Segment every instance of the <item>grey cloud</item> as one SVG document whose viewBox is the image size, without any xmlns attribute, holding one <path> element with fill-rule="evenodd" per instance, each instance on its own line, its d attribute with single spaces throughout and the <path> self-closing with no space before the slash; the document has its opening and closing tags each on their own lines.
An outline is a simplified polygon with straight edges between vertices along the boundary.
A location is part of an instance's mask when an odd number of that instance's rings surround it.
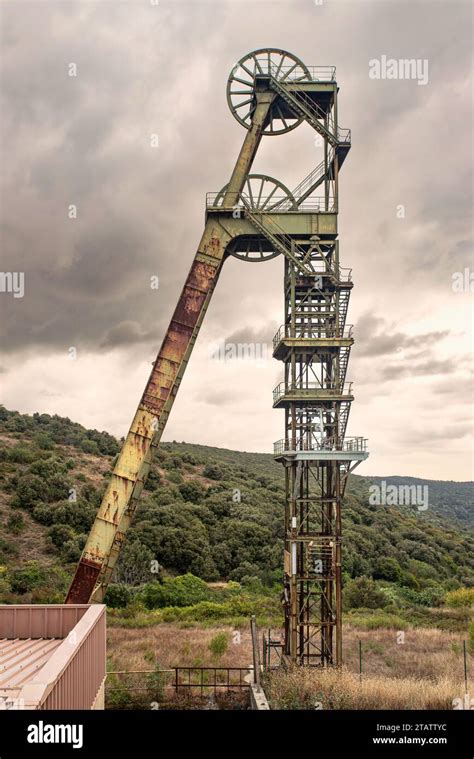
<svg viewBox="0 0 474 759">
<path fill-rule="evenodd" d="M 394 380 L 409 376 L 429 376 L 443 374 L 452 374 L 456 372 L 458 368 L 456 362 L 449 360 L 439 360 L 433 359 L 419 363 L 408 361 L 397 364 L 390 364 L 383 367 L 380 373 L 380 377 L 385 380 Z"/>
<path fill-rule="evenodd" d="M 411 446 L 421 444 L 425 446 L 429 446 L 433 443 L 437 443 L 442 444 L 443 441 L 461 440 L 472 432 L 472 424 L 464 423 L 453 424 L 448 426 L 432 427 L 428 430 L 426 428 L 420 429 L 411 429 L 396 436 L 398 441 L 404 445 Z"/>
<path fill-rule="evenodd" d="M 355 328 L 356 346 L 357 357 L 368 356 L 372 357 L 391 354 L 404 350 L 412 351 L 420 355 L 421 351 L 425 355 L 434 346 L 450 334 L 450 330 L 436 331 L 415 335 L 410 335 L 400 331 L 395 331 L 382 317 L 376 316 L 366 311 L 358 320 Z"/>
<path fill-rule="evenodd" d="M 124 321 L 115 326 L 108 331 L 103 340 L 100 347 L 106 349 L 126 345 L 130 343 L 136 344 L 142 342 L 148 342 L 155 339 L 154 333 L 149 331 L 143 331 L 141 327 L 137 322 L 131 321 Z"/>
<path fill-rule="evenodd" d="M 267 344 L 272 345 L 273 338 L 277 331 L 279 326 L 277 322 L 272 322 L 258 329 L 249 325 L 238 329 L 227 336 L 223 341 L 227 344 L 246 344 L 250 343 L 257 344 Z"/>
</svg>

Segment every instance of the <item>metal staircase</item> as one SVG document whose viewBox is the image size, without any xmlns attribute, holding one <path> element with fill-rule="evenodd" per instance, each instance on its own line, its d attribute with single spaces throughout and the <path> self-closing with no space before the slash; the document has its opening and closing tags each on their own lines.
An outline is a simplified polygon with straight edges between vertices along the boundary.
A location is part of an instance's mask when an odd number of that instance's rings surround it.
<svg viewBox="0 0 474 759">
<path fill-rule="evenodd" d="M 291 91 L 288 84 L 284 84 L 273 77 L 270 77 L 270 87 L 279 94 L 296 114 L 305 120 L 335 149 L 340 142 L 350 142 L 350 130 L 339 129 L 335 126 L 333 121 L 322 108 L 318 106 L 308 94 L 302 90 L 295 91 Z M 325 122 L 329 125 L 327 127 L 321 122 Z"/>
</svg>

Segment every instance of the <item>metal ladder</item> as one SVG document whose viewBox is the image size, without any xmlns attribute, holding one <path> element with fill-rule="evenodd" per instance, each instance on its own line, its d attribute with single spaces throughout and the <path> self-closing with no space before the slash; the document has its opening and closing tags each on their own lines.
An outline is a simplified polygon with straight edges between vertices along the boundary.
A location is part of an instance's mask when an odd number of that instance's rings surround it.
<svg viewBox="0 0 474 759">
<path fill-rule="evenodd" d="M 325 139 L 335 148 L 338 144 L 340 140 L 334 132 L 334 125 L 330 120 L 329 124 L 332 129 L 327 129 L 320 121 L 326 119 L 326 115 L 304 92 L 300 91 L 296 94 L 289 91 L 286 86 L 273 77 L 270 77 L 270 86 L 287 102 L 297 115 L 303 118 Z M 340 135 L 347 138 L 349 134 L 341 131 Z"/>
</svg>

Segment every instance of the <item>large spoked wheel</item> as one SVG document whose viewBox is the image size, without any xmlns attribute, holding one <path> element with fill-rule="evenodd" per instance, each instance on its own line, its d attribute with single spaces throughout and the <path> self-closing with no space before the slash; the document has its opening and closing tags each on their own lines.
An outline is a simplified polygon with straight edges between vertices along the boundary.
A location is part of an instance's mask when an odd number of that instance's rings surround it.
<svg viewBox="0 0 474 759">
<path fill-rule="evenodd" d="M 288 188 L 280 181 L 263 174 L 250 174 L 247 178 L 237 204 L 242 209 L 247 208 L 251 211 L 270 212 L 297 210 L 296 200 Z M 233 239 L 227 249 L 227 254 L 245 261 L 254 262 L 266 261 L 279 255 L 279 251 L 275 251 L 269 241 L 261 236 L 244 235 Z M 222 206 L 227 188 L 227 184 L 217 195 L 214 202 L 214 206 Z"/>
<path fill-rule="evenodd" d="M 233 68 L 227 83 L 227 100 L 232 113 L 239 122 L 246 128 L 250 128 L 253 113 L 256 107 L 255 88 L 255 77 L 259 75 L 271 75 L 280 82 L 311 81 L 311 76 L 309 70 L 297 57 L 285 51 L 270 48 L 257 50 L 243 57 Z M 297 127 L 303 119 L 292 114 L 277 99 L 270 109 L 268 120 L 263 130 L 264 135 L 277 135 L 285 133 Z"/>
<path fill-rule="evenodd" d="M 269 241 L 258 237 L 242 236 L 231 241 L 227 248 L 226 253 L 241 260 L 249 262 L 259 262 L 272 259 L 279 255 L 279 251 L 275 251 Z"/>
<path fill-rule="evenodd" d="M 297 210 L 297 206 L 296 201 L 290 190 L 280 181 L 266 175 L 260 174 L 251 174 L 248 175 L 238 201 L 237 205 L 243 208 L 247 207 L 250 211 L 264 211 L 262 212 Z M 214 206 L 222 206 L 228 186 L 227 184 L 217 195 L 214 201 Z"/>
</svg>

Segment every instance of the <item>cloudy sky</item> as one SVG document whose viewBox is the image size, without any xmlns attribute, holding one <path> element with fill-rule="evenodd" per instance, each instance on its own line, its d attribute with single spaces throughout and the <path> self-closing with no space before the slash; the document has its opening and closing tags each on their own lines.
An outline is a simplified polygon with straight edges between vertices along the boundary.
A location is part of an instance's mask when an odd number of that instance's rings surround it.
<svg viewBox="0 0 474 759">
<path fill-rule="evenodd" d="M 246 132 L 228 110 L 224 89 L 231 67 L 246 53 L 261 47 L 286 48 L 308 64 L 337 66 L 340 124 L 352 129 L 352 148 L 340 176 L 340 245 L 342 264 L 353 269 L 354 283 L 348 321 L 356 327 L 348 378 L 354 381 L 355 397 L 347 433 L 369 437 L 371 456 L 359 473 L 464 480 L 472 478 L 472 295 L 468 285 L 453 292 L 453 274 L 472 269 L 472 118 L 471 3 L 456 1 L 229 0 L 201 1 L 160 0 L 31 2 L 4 0 L 1 7 L 1 271 L 25 273 L 24 298 L 0 292 L 2 351 L 0 380 L 4 405 L 25 412 L 57 413 L 120 436 L 126 433 L 203 231 L 205 194 L 226 184 Z M 257 264 L 227 260 L 163 438 L 252 451 L 271 451 L 273 441 L 283 436 L 283 412 L 271 409 L 272 389 L 281 378 L 281 365 L 270 357 L 257 361 L 218 361 L 210 357 L 210 346 L 220 340 L 269 342 L 283 319 L 282 259 Z M 253 169 L 294 186 L 320 161 L 314 133 L 305 123 L 286 136 L 263 138 Z M 369 78 L 369 61 L 383 57 L 427 61 L 428 81 Z M 149 288 L 152 276 L 159 276 L 159 290 Z M 159 136 L 159 147 L 150 146 L 153 133 Z M 69 218 L 69 206 L 77 207 L 77 218 Z"/>
</svg>

